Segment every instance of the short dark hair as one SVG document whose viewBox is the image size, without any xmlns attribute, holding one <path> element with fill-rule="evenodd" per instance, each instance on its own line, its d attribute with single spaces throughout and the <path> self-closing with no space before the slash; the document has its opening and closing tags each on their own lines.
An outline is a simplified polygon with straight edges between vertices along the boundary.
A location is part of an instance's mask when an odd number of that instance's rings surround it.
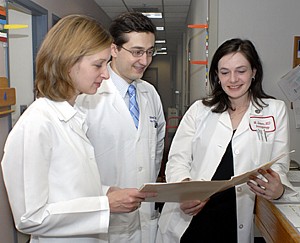
<svg viewBox="0 0 300 243">
<path fill-rule="evenodd" d="M 141 13 L 137 12 L 127 12 L 120 15 L 115 19 L 113 21 L 111 25 L 110 26 L 109 31 L 112 36 L 114 40 L 114 44 L 118 45 L 116 46 L 121 46 L 128 41 L 126 37 L 125 33 L 136 32 L 146 32 L 153 33 L 155 36 L 155 30 L 156 30 L 155 26 L 151 20 L 147 17 Z"/>
<path fill-rule="evenodd" d="M 227 95 L 219 83 L 218 72 L 218 64 L 221 58 L 228 54 L 235 53 L 240 53 L 247 59 L 250 64 L 252 70 L 256 69 L 255 80 L 251 84 L 249 89 L 249 93 L 251 96 L 251 101 L 260 109 L 267 105 L 260 99 L 265 98 L 275 98 L 268 95 L 264 92 L 262 88 L 263 72 L 262 64 L 259 56 L 252 42 L 246 39 L 244 40 L 237 38 L 225 41 L 216 51 L 212 59 L 209 72 L 209 81 L 211 90 L 211 94 L 206 98 L 202 100 L 203 104 L 210 107 L 214 106 L 212 110 L 219 113 L 225 111 L 229 108 L 232 108 L 231 103 Z"/>
</svg>

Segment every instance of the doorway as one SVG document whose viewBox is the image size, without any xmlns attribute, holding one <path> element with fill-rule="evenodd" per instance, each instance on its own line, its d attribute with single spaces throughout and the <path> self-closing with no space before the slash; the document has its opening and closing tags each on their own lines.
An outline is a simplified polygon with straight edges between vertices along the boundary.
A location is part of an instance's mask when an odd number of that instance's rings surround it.
<svg viewBox="0 0 300 243">
<path fill-rule="evenodd" d="M 158 89 L 158 68 L 156 68 L 148 67 L 144 73 L 142 80 L 143 79 L 152 84 L 156 89 L 157 91 Z"/>
<path fill-rule="evenodd" d="M 8 2 L 8 23 L 13 24 L 24 24 L 28 25 L 28 28 L 9 30 L 8 39 L 8 49 L 9 57 L 8 62 L 10 86 L 16 88 L 16 105 L 13 107 L 15 111 L 12 115 L 12 125 L 14 125 L 22 113 L 35 99 L 34 89 L 35 69 L 35 59 L 40 45 L 48 29 L 48 11 L 36 4 L 28 0 L 12 0 Z"/>
</svg>

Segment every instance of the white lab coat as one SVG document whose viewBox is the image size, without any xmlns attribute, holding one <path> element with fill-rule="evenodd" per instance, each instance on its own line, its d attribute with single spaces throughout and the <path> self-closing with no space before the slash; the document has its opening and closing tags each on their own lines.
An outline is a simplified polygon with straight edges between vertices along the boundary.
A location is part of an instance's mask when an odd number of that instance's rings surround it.
<svg viewBox="0 0 300 243">
<path fill-rule="evenodd" d="M 210 108 L 204 106 L 201 101 L 197 101 L 189 109 L 182 120 L 172 143 L 166 170 L 167 182 L 177 182 L 187 178 L 194 180 L 211 180 L 222 158 L 231 139 L 233 131 L 230 119 L 228 112 L 220 113 L 212 113 Z M 288 117 L 284 102 L 278 100 L 268 99 L 263 99 L 269 106 L 260 111 L 251 104 L 244 116 L 232 139 L 232 146 L 235 176 L 241 174 L 257 167 L 269 161 L 284 152 L 289 152 L 289 130 Z M 165 203 L 159 222 L 159 226 L 157 238 L 157 243 L 175 243 L 180 242 L 180 239 L 191 221 L 192 217 L 183 213 L 180 209 L 178 203 Z M 255 198 L 255 194 L 251 192 L 246 183 L 236 187 L 237 209 L 237 221 L 238 243 L 244 243 L 253 242 L 252 232 L 253 228 L 253 213 Z M 286 189 L 286 194 L 294 195 L 291 184 L 289 183 L 285 174 L 289 168 L 289 156 L 285 156 L 271 167 L 280 174 L 282 183 L 291 189 Z M 256 130 L 261 128 L 256 124 L 266 126 L 266 133 L 258 133 Z"/>
<path fill-rule="evenodd" d="M 100 243 L 102 239 L 106 240 L 110 214 L 108 198 L 103 195 L 101 183 L 94 155 L 94 150 L 85 133 L 87 129 L 85 123 L 85 117 L 83 113 L 75 109 L 67 102 L 55 102 L 45 98 L 40 98 L 31 104 L 15 125 L 7 139 L 4 150 L 4 156 L 2 162 L 3 176 L 14 218 L 16 228 L 26 234 L 31 234 L 31 243 L 58 243 L 62 242 L 85 243 Z"/>
<path fill-rule="evenodd" d="M 127 106 L 113 82 L 110 79 L 103 81 L 96 95 L 80 95 L 77 100 L 77 104 L 89 110 L 87 120 L 89 129 L 87 134 L 94 147 L 102 183 L 109 186 L 117 186 L 123 188 L 140 188 L 144 183 L 156 181 L 160 167 L 163 154 L 165 130 L 165 121 L 160 97 L 152 85 L 142 80 L 136 80 L 137 99 L 140 112 L 138 131 L 136 128 Z M 156 235 L 158 216 L 158 212 L 154 210 L 154 203 L 150 203 L 144 202 L 140 209 L 132 213 L 116 214 L 111 215 L 109 231 L 110 242 L 153 243 Z M 141 237 L 140 227 L 143 231 Z"/>
</svg>

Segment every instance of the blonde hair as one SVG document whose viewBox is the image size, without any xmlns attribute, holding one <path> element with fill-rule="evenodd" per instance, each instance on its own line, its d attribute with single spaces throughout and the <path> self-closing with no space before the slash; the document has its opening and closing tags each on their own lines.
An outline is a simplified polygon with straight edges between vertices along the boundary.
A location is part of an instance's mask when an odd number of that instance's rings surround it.
<svg viewBox="0 0 300 243">
<path fill-rule="evenodd" d="M 55 101 L 62 101 L 70 99 L 74 95 L 75 91 L 72 80 L 69 75 L 70 70 L 83 56 L 92 55 L 109 47 L 112 42 L 112 38 L 108 31 L 103 28 L 102 25 L 95 20 L 89 17 L 81 15 L 70 15 L 63 18 L 54 26 L 48 32 L 38 52 L 36 60 L 36 71 L 35 88 L 37 97 L 46 97 Z"/>
</svg>

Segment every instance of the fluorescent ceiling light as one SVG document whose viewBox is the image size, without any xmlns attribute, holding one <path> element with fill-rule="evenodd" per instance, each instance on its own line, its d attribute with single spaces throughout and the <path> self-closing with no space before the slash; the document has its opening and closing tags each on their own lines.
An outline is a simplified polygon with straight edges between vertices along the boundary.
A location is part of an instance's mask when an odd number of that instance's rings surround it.
<svg viewBox="0 0 300 243">
<path fill-rule="evenodd" d="M 164 27 L 162 26 L 160 27 L 156 27 L 156 30 L 159 31 L 163 31 L 164 29 Z"/>
<path fill-rule="evenodd" d="M 156 40 L 155 43 L 159 44 L 160 43 L 166 43 L 166 40 Z"/>
<path fill-rule="evenodd" d="M 167 52 L 156 52 L 156 55 L 167 55 Z"/>
<path fill-rule="evenodd" d="M 149 18 L 157 19 L 158 18 L 162 18 L 162 13 L 158 12 L 143 12 L 142 14 L 148 17 Z"/>
</svg>

